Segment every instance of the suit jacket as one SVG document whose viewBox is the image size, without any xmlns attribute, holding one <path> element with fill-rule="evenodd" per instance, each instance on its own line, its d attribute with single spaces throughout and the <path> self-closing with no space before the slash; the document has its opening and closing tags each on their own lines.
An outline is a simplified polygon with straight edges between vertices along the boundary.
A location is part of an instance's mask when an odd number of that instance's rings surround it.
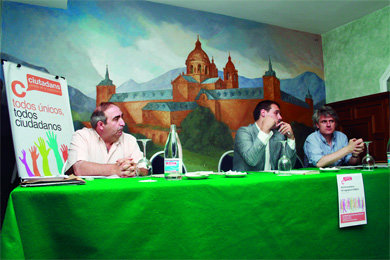
<svg viewBox="0 0 390 260">
<path fill-rule="evenodd" d="M 238 129 L 235 139 L 234 149 L 233 170 L 240 171 L 260 171 L 264 170 L 265 162 L 265 144 L 263 144 L 258 137 L 259 130 L 254 123 L 248 126 Z M 269 141 L 270 159 L 271 169 L 277 169 L 279 158 L 283 155 L 282 144 L 278 141 L 286 140 L 285 136 L 280 133 L 276 130 L 272 130 L 273 134 Z M 286 144 L 286 154 L 290 159 L 294 168 L 296 158 L 296 149 L 292 150 L 288 144 Z"/>
</svg>

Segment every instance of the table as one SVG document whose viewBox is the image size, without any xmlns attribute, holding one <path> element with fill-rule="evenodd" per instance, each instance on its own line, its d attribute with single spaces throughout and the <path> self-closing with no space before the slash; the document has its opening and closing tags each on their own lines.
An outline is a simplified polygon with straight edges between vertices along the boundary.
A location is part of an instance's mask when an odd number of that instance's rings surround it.
<svg viewBox="0 0 390 260">
<path fill-rule="evenodd" d="M 312 175 L 282 177 L 271 173 L 253 173 L 243 178 L 226 178 L 215 174 L 204 180 L 167 181 L 162 178 L 153 183 L 140 183 L 137 178 L 123 179 L 98 179 L 87 181 L 86 185 L 17 188 L 11 193 L 2 232 L 2 258 L 44 258 L 48 259 L 85 258 L 98 258 L 187 259 L 192 258 L 203 259 L 208 258 L 221 259 L 298 258 L 315 259 L 320 258 L 335 259 L 368 258 L 389 259 L 389 169 L 378 169 L 370 173 L 363 173 L 366 200 L 368 224 L 340 229 L 338 225 L 338 206 L 336 173 L 324 173 Z M 343 170 L 338 173 L 356 173 L 360 170 Z"/>
</svg>

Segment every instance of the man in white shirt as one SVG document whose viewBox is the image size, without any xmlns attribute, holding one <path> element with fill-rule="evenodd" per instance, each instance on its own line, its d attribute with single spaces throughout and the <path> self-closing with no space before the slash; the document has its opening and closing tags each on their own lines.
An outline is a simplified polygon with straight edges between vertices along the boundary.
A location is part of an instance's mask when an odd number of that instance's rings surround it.
<svg viewBox="0 0 390 260">
<path fill-rule="evenodd" d="M 67 164 L 65 170 L 68 174 L 72 173 L 83 176 L 100 175 L 104 176 L 117 175 L 121 177 L 131 177 L 136 175 L 135 171 L 136 163 L 142 158 L 142 154 L 137 143 L 136 138 L 129 134 L 123 133 L 123 129 L 125 125 L 123 118 L 123 114 L 118 106 L 109 102 L 104 102 L 99 105 L 92 114 L 90 121 L 93 128 L 84 128 L 75 132 L 72 137 Z"/>
<path fill-rule="evenodd" d="M 287 139 L 286 152 L 292 163 L 294 166 L 296 158 L 295 139 L 291 125 L 283 121 L 280 111 L 280 106 L 276 102 L 269 100 L 265 100 L 258 103 L 253 113 L 255 122 L 248 126 L 240 128 L 237 132 L 235 139 L 234 150 L 233 169 L 239 171 L 254 171 L 273 170 L 277 169 L 277 163 L 279 159 L 283 154 L 283 147 L 280 141 Z"/>
</svg>

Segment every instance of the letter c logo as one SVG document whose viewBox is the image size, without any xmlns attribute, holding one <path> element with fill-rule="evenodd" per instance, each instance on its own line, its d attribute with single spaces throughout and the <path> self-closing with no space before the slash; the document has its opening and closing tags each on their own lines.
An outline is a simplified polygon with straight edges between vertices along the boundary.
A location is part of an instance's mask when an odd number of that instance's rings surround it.
<svg viewBox="0 0 390 260">
<path fill-rule="evenodd" d="M 11 86 L 12 88 L 12 90 L 15 96 L 22 98 L 26 96 L 26 92 L 24 91 L 20 93 L 18 93 L 16 89 L 16 85 L 20 85 L 22 88 L 26 88 L 25 87 L 22 82 L 18 81 L 13 81 Z"/>
</svg>

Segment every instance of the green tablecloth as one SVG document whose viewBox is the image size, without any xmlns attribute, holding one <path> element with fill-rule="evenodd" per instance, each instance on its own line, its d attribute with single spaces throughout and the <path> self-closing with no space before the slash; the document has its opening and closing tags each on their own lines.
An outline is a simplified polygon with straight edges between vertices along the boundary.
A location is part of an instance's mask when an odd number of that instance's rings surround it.
<svg viewBox="0 0 390 260">
<path fill-rule="evenodd" d="M 254 173 L 242 178 L 228 178 L 213 175 L 203 180 L 168 181 L 161 179 L 153 183 L 140 183 L 137 178 L 125 179 L 98 179 L 87 181 L 86 185 L 72 186 L 17 188 L 11 193 L 2 232 L 2 258 L 150 258 L 181 259 L 186 258 L 251 259 L 266 258 L 376 258 L 389 259 L 389 169 L 379 169 L 372 173 L 363 173 L 367 212 L 367 225 L 339 229 L 338 224 L 338 205 L 336 173 L 324 173 L 313 175 L 282 177 L 269 173 Z M 344 170 L 338 173 L 357 173 L 357 170 Z"/>
</svg>

